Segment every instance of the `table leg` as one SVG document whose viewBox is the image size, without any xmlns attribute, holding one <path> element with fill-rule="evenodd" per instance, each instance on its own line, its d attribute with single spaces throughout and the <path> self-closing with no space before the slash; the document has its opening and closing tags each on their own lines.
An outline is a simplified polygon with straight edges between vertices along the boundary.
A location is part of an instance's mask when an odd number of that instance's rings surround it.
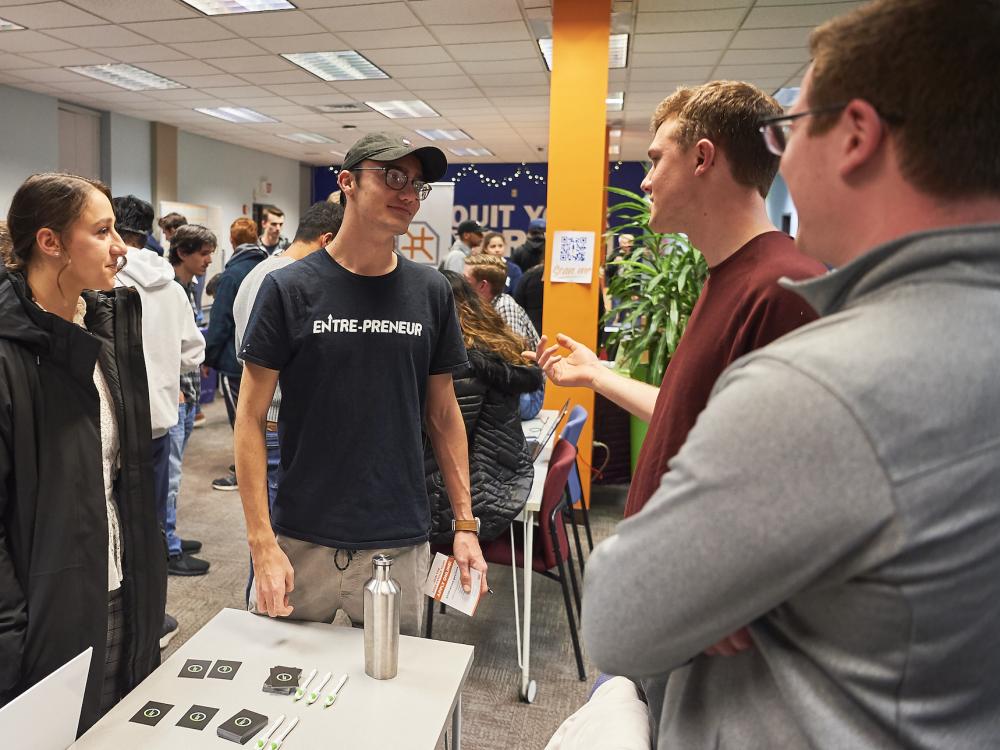
<svg viewBox="0 0 1000 750">
<path fill-rule="evenodd" d="M 451 731 L 452 739 L 451 750 L 461 750 L 461 727 L 462 699 L 460 694 L 452 714 L 452 727 Z"/>
<path fill-rule="evenodd" d="M 532 586 L 533 530 L 533 511 L 524 511 L 524 578 L 523 582 L 524 596 L 524 624 L 521 685 L 521 696 L 530 701 L 534 697 L 529 695 L 530 653 L 531 596 Z"/>
</svg>

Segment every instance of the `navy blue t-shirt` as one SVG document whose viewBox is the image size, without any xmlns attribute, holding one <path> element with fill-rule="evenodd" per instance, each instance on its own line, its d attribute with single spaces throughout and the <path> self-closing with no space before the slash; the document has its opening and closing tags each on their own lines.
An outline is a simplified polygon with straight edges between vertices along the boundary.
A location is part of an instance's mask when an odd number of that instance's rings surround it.
<svg viewBox="0 0 1000 750">
<path fill-rule="evenodd" d="M 276 533 L 335 548 L 364 549 L 414 545 L 428 540 L 430 519 L 423 468 L 422 428 L 428 376 L 450 372 L 467 361 L 450 285 L 437 270 L 397 256 L 397 268 L 383 276 L 357 276 L 341 266 L 323 249 L 268 275 L 261 284 L 243 341 L 242 360 L 278 371 L 282 397 L 279 424 L 282 475 L 271 517 Z"/>
</svg>

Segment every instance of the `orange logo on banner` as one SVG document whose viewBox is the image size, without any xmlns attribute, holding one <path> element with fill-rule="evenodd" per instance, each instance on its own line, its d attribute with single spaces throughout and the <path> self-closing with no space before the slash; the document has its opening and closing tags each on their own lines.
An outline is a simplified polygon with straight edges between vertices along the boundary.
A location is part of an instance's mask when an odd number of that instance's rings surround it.
<svg viewBox="0 0 1000 750">
<path fill-rule="evenodd" d="M 408 255 L 410 259 L 418 262 L 422 261 L 415 256 L 419 254 L 425 256 L 428 261 L 433 263 L 437 261 L 439 244 L 439 235 L 427 224 L 423 222 L 414 222 L 410 226 L 405 235 L 400 238 L 399 251 Z"/>
</svg>

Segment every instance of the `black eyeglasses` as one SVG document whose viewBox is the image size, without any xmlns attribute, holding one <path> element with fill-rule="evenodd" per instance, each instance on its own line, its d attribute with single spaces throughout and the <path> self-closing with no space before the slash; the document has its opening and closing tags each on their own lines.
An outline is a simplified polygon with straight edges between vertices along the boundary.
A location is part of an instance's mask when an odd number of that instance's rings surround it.
<svg viewBox="0 0 1000 750">
<path fill-rule="evenodd" d="M 383 171 L 385 175 L 385 184 L 392 189 L 396 191 L 402 191 L 411 180 L 406 173 L 399 169 L 394 167 L 353 167 L 350 171 Z M 412 180 L 412 185 L 417 196 L 418 200 L 422 201 L 426 199 L 431 191 L 432 186 L 423 180 Z"/>
<path fill-rule="evenodd" d="M 766 146 L 771 153 L 778 156 L 782 156 L 786 148 L 791 130 L 791 123 L 801 117 L 829 114 L 843 110 L 849 104 L 845 103 L 818 108 L 797 113 L 767 118 L 760 120 L 759 132 L 763 135 Z M 880 117 L 891 125 L 901 124 L 903 118 L 899 116 L 879 113 Z"/>
</svg>

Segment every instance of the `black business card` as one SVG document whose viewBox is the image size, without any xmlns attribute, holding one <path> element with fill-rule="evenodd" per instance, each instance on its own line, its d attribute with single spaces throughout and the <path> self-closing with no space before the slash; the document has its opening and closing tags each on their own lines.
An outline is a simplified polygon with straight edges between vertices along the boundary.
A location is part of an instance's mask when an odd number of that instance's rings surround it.
<svg viewBox="0 0 1000 750">
<path fill-rule="evenodd" d="M 244 744 L 267 726 L 268 717 L 244 708 L 217 728 L 217 736 L 240 744 Z"/>
<path fill-rule="evenodd" d="M 191 659 L 187 660 L 178 676 L 182 678 L 203 679 L 206 675 L 212 663 L 211 660 L 200 660 Z"/>
<path fill-rule="evenodd" d="M 234 679 L 235 675 L 242 663 L 237 661 L 217 660 L 211 670 L 208 674 L 208 678 L 230 680 Z"/>
<path fill-rule="evenodd" d="M 173 704 L 169 704 L 152 701 L 148 701 L 129 721 L 150 726 L 156 726 L 163 717 L 173 708 Z"/>
<path fill-rule="evenodd" d="M 176 726 L 194 729 L 199 731 L 205 728 L 220 709 L 197 705 L 192 705 L 181 719 L 177 722 Z"/>
</svg>

